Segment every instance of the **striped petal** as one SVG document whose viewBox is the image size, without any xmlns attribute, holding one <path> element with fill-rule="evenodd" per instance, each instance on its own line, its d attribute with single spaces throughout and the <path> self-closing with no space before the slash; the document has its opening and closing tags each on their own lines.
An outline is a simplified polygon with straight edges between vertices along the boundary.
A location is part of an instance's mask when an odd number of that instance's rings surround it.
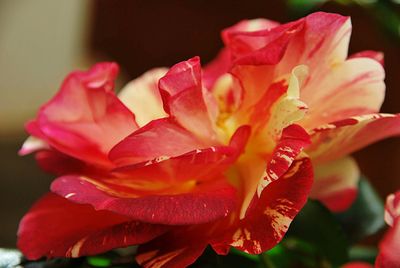
<svg viewBox="0 0 400 268">
<path fill-rule="evenodd" d="M 337 160 L 331 161 L 324 164 L 319 164 L 314 167 L 315 179 L 313 187 L 310 196 L 311 197 L 320 201 L 333 212 L 342 212 L 349 208 L 357 196 L 357 186 L 360 175 L 360 171 L 356 162 L 352 157 L 344 157 Z"/>
<path fill-rule="evenodd" d="M 349 118 L 329 124 L 320 127 L 312 130 L 310 134 L 312 142 L 312 145 L 305 150 L 310 156 L 315 164 L 323 163 L 340 158 L 376 141 L 389 137 L 400 135 L 400 115 L 382 114 L 372 114 L 363 116 Z"/>
<path fill-rule="evenodd" d="M 77 257 L 87 255 L 93 255 L 108 251 L 110 249 L 144 243 L 158 236 L 166 231 L 166 227 L 158 225 L 153 225 L 132 221 L 130 218 L 107 211 L 96 211 L 92 206 L 76 204 L 54 194 L 50 193 L 40 199 L 23 218 L 20 223 L 18 233 L 18 246 L 28 259 L 38 259 L 44 256 L 49 258 L 54 257 Z"/>
<path fill-rule="evenodd" d="M 383 67 L 375 60 L 368 58 L 353 58 L 342 63 L 331 66 L 326 74 L 316 76 L 311 72 L 302 90 L 302 100 L 310 107 L 307 116 L 301 121 L 301 125 L 307 129 L 312 129 L 324 124 L 350 117 L 374 113 L 378 112 L 383 102 L 385 91 L 384 76 L 385 76 Z"/>
<path fill-rule="evenodd" d="M 288 229 L 291 222 L 307 201 L 307 198 L 313 182 L 313 174 L 310 159 L 304 158 L 295 161 L 290 168 L 282 178 L 273 182 L 266 187 L 262 193 L 259 199 L 254 201 L 251 209 L 241 221 L 238 228 L 233 232 L 231 245 L 238 249 L 251 254 L 259 254 L 275 246 L 283 237 Z"/>
</svg>

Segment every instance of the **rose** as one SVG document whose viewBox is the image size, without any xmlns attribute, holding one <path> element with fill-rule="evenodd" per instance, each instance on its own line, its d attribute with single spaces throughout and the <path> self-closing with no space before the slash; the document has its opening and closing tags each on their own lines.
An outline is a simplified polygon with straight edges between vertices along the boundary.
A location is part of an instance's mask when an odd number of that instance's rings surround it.
<svg viewBox="0 0 400 268">
<path fill-rule="evenodd" d="M 400 260 L 399 256 L 400 246 L 400 191 L 389 195 L 386 200 L 385 213 L 385 219 L 386 223 L 390 226 L 389 230 L 387 231 L 379 245 L 379 252 L 378 256 L 376 260 L 375 266 L 379 268 L 385 268 L 400 267 Z"/>
<path fill-rule="evenodd" d="M 308 67 L 308 74 L 300 90 L 300 99 L 309 107 L 306 115 L 297 123 L 307 130 L 311 137 L 312 144 L 306 151 L 312 160 L 315 172 L 315 182 L 310 196 L 318 199 L 333 211 L 342 211 L 347 209 L 355 199 L 357 192 L 357 184 L 360 172 L 354 159 L 347 155 L 379 139 L 400 133 L 400 116 L 378 113 L 384 98 L 385 84 L 384 86 L 383 53 L 366 51 L 347 56 L 348 47 L 351 31 L 350 18 L 333 14 L 315 13 L 307 17 L 291 23 L 280 25 L 276 22 L 262 19 L 243 21 L 223 31 L 222 36 L 226 46 L 217 59 L 205 69 L 208 86 L 219 90 L 228 70 L 249 88 L 254 87 L 261 88 L 287 76 L 293 66 L 303 64 Z M 260 94 L 254 98 L 261 98 Z"/>
<path fill-rule="evenodd" d="M 308 135 L 296 122 L 305 126 L 311 135 L 313 143 L 308 152 L 316 159 L 333 155 L 337 158 L 379 138 L 399 132 L 398 116 L 368 116 L 357 119 L 349 119 L 321 127 L 324 121 L 313 119 L 311 112 L 306 116 L 306 106 L 299 98 L 300 84 L 310 92 L 317 90 L 315 86 L 323 77 L 327 82 L 353 81 L 345 76 L 329 76 L 332 70 L 327 68 L 333 58 L 343 65 L 348 37 L 348 19 L 337 15 L 317 13 L 304 19 L 280 26 L 266 21 L 259 21 L 261 25 L 274 25 L 273 29 L 250 33 L 240 31 L 235 27 L 224 34 L 232 61 L 218 61 L 209 66 L 202 75 L 199 59 L 195 58 L 175 65 L 166 73 L 161 69 L 152 70 L 130 84 L 120 93 L 120 101 L 112 91 L 117 69 L 116 64 L 106 63 L 97 65 L 88 72 L 76 72 L 67 77 L 57 95 L 41 108 L 36 119 L 26 125 L 31 136 L 21 149 L 21 154 L 36 152 L 37 161 L 44 169 L 60 175 L 51 185 L 52 193 L 40 199 L 21 221 L 18 245 L 28 258 L 63 256 L 72 257 L 99 253 L 113 248 L 139 244 L 138 262 L 146 267 L 183 267 L 193 263 L 209 243 L 218 254 L 226 254 L 230 246 L 256 254 L 273 247 L 284 235 L 291 221 L 304 204 L 311 188 L 312 170 L 309 159 L 301 150 L 309 144 Z M 328 122 L 354 115 L 351 111 L 367 111 L 364 100 L 348 106 L 340 104 L 339 100 L 355 93 L 347 89 L 327 111 L 334 111 Z M 362 59 L 378 71 L 377 77 L 363 82 L 359 90 L 371 93 L 368 87 L 382 87 L 382 68 L 372 60 Z M 306 61 L 299 56 L 305 51 L 313 51 L 314 56 Z M 338 148 L 322 149 L 340 142 L 344 146 L 351 144 L 346 150 Z M 364 139 L 359 138 L 376 125 L 380 127 Z M 304 97 L 312 112 L 314 104 Z M 377 93 L 372 90 L 372 96 L 366 99 L 375 99 Z M 299 64 L 308 64 L 309 76 L 305 67 Z M 228 65 L 232 74 L 226 74 Z M 316 127 L 308 127 L 316 122 Z"/>
<path fill-rule="evenodd" d="M 384 217 L 386 222 L 390 227 L 388 231 L 387 231 L 379 245 L 379 253 L 376 259 L 375 263 L 375 267 L 380 268 L 391 268 L 400 267 L 400 260 L 399 256 L 400 246 L 400 191 L 389 195 L 386 200 L 385 211 L 385 215 Z M 370 264 L 366 263 L 351 263 L 347 264 L 342 268 L 370 268 L 374 267 Z"/>
<path fill-rule="evenodd" d="M 123 103 L 111 92 L 117 69 L 116 65 L 111 63 L 98 64 L 87 72 L 75 72 L 68 76 L 56 96 L 41 108 L 36 119 L 27 124 L 27 130 L 33 135 L 23 146 L 21 154 L 35 151 L 38 162 L 45 169 L 61 175 L 51 185 L 52 192 L 37 202 L 20 223 L 18 246 L 28 258 L 64 256 L 73 257 L 98 253 L 117 247 L 140 244 L 137 261 L 146 267 L 184 267 L 193 262 L 210 243 L 219 254 L 227 253 L 231 245 L 249 253 L 259 253 L 273 247 L 284 235 L 291 221 L 306 201 L 312 182 L 312 170 L 308 157 L 299 155 L 304 147 L 309 144 L 308 136 L 302 128 L 292 124 L 292 115 L 303 115 L 305 107 L 296 97 L 298 90 L 297 70 L 293 72 L 288 87 L 281 82 L 274 85 L 279 95 L 260 111 L 257 104 L 252 112 L 237 106 L 234 114 L 230 115 L 220 105 L 237 105 L 229 102 L 221 104 L 214 100 L 214 96 L 202 84 L 199 58 L 195 58 L 176 64 L 160 80 L 162 70 L 152 70 L 120 93 Z M 149 110 L 163 118 L 149 118 Z M 145 102 L 157 104 L 143 107 Z M 264 177 L 271 177 L 268 185 Z M 159 92 L 155 85 L 159 79 Z"/>
</svg>

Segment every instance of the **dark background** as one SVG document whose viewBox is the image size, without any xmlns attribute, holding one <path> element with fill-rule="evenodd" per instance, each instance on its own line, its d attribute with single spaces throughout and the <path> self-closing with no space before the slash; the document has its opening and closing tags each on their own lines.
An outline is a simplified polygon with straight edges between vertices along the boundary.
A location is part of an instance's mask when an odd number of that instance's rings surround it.
<svg viewBox="0 0 400 268">
<path fill-rule="evenodd" d="M 168 66 L 196 55 L 201 57 L 203 64 L 211 60 L 222 46 L 219 34 L 222 29 L 244 19 L 262 17 L 282 22 L 286 22 L 297 18 L 301 13 L 290 10 L 284 0 L 244 1 L 227 0 L 221 1 L 191 0 L 187 1 L 168 1 L 134 0 L 118 1 L 99 0 L 91 2 L 90 30 L 87 45 L 88 53 L 98 60 L 115 60 L 121 65 L 130 80 L 151 68 L 158 66 Z M 26 137 L 22 130 L 11 137 L 0 138 L 0 186 L 0 246 L 15 247 L 17 225 L 19 220 L 37 198 L 47 191 L 53 175 L 44 174 L 36 165 L 32 156 L 22 158 L 17 156 L 17 151 Z M 373 10 L 356 5 L 340 5 L 329 1 L 317 9 L 352 16 L 353 31 L 349 54 L 368 49 L 383 51 L 385 55 L 385 61 L 387 93 L 385 102 L 382 108 L 383 112 L 393 113 L 400 112 L 400 38 L 379 22 L 383 17 Z M 371 181 L 382 197 L 400 188 L 400 139 L 392 138 L 372 145 L 355 154 L 363 172 Z M 392 11 L 399 14 L 398 6 L 392 5 Z"/>
</svg>

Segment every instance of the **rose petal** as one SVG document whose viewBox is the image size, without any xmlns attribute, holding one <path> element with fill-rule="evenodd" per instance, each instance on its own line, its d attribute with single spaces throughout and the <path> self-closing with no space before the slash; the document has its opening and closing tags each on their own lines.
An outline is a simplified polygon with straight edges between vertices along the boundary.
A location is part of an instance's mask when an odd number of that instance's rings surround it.
<svg viewBox="0 0 400 268">
<path fill-rule="evenodd" d="M 332 161 L 325 164 L 317 165 L 314 167 L 315 173 L 315 181 L 310 196 L 311 197 L 320 201 L 333 212 L 342 212 L 349 208 L 357 196 L 357 185 L 360 175 L 360 171 L 356 162 L 352 157 L 344 157 L 337 160 Z"/>
<path fill-rule="evenodd" d="M 165 75 L 168 69 L 164 68 L 157 68 L 148 71 L 139 77 L 129 83 L 122 89 L 118 95 L 119 99 L 135 114 L 138 125 L 141 126 L 145 125 L 151 121 L 160 118 L 168 116 L 163 109 L 161 97 L 158 88 L 158 80 Z"/>
<path fill-rule="evenodd" d="M 62 196 L 66 197 L 73 202 L 93 205 L 98 210 L 107 210 L 130 217 L 132 219 L 152 223 L 175 225 L 196 224 L 212 221 L 225 216 L 234 208 L 236 204 L 235 189 L 226 182 L 224 178 L 219 179 L 215 178 L 212 182 L 196 185 L 196 181 L 190 181 L 186 184 L 179 184 L 178 193 L 174 194 L 174 187 L 171 187 L 170 193 L 141 196 L 131 190 L 128 195 L 116 186 L 111 187 L 107 184 L 89 178 L 76 176 L 64 176 L 55 180 L 50 187 L 52 191 Z"/>
<path fill-rule="evenodd" d="M 383 66 L 384 66 L 384 55 L 383 53 L 378 51 L 366 50 L 367 51 L 363 51 L 356 53 L 355 53 L 349 56 L 349 59 L 356 58 L 369 58 L 374 60 L 378 62 Z"/>
<path fill-rule="evenodd" d="M 283 237 L 288 229 L 291 222 L 307 201 L 307 198 L 312 185 L 313 175 L 311 163 L 308 158 L 303 158 L 295 161 L 290 168 L 282 178 L 271 183 L 264 189 L 259 199 L 254 201 L 245 218 L 240 221 L 239 226 L 233 233 L 230 244 L 237 249 L 253 254 L 259 254 L 275 246 Z"/>
<path fill-rule="evenodd" d="M 314 164 L 324 163 L 341 157 L 351 153 L 367 145 L 382 139 L 393 136 L 400 135 L 400 115 L 382 114 L 373 114 L 350 118 L 322 126 L 311 131 L 310 135 L 313 144 L 306 150 L 313 160 Z"/>
<path fill-rule="evenodd" d="M 216 137 L 211 123 L 212 113 L 212 108 L 208 108 L 208 102 L 212 100 L 204 96 L 209 93 L 203 87 L 201 79 L 201 69 L 199 56 L 185 61 L 181 62 L 173 66 L 159 82 L 159 88 L 164 104 L 164 109 L 185 128 L 199 137 L 205 140 L 212 141 Z M 207 102 L 204 101 L 207 98 Z"/>
<path fill-rule="evenodd" d="M 110 165 L 107 155 L 108 151 L 119 141 L 137 128 L 134 116 L 119 100 L 112 91 L 114 80 L 118 71 L 118 66 L 113 63 L 102 63 L 96 65 L 87 72 L 75 72 L 70 74 L 63 83 L 59 92 L 47 103 L 42 107 L 36 120 L 27 125 L 28 132 L 42 139 L 50 145 L 63 153 L 79 159 L 103 165 Z"/>
<path fill-rule="evenodd" d="M 326 74 L 320 74 L 314 77 L 312 73 L 308 81 L 302 89 L 302 100 L 310 107 L 307 116 L 301 121 L 301 125 L 307 129 L 312 129 L 321 125 L 354 116 L 374 113 L 378 112 L 383 102 L 385 92 L 384 75 L 384 70 L 380 64 L 374 60 L 367 58 L 356 58 L 345 61 L 341 64 L 337 64 L 329 68 Z"/>
<path fill-rule="evenodd" d="M 376 260 L 375 267 L 380 268 L 393 268 L 400 267 L 400 259 L 399 255 L 400 249 L 400 217 L 397 217 L 394 222 L 392 227 L 388 230 L 383 239 L 379 244 L 379 253 Z"/>
<path fill-rule="evenodd" d="M 187 267 L 196 261 L 198 257 L 200 257 L 207 245 L 204 241 L 204 237 L 199 233 L 193 236 L 193 232 L 186 233 L 181 231 L 168 233 L 165 235 L 145 245 L 141 245 L 135 259 L 143 268 L 178 268 Z M 187 231 L 187 228 L 183 227 L 181 228 Z"/>
<path fill-rule="evenodd" d="M 193 150 L 208 147 L 191 133 L 177 124 L 171 118 L 164 118 L 162 119 L 154 120 L 145 126 L 134 132 L 119 143 L 110 151 L 109 158 L 115 163 L 120 166 L 133 164 L 151 160 L 157 157 L 164 158 L 178 156 Z"/>
<path fill-rule="evenodd" d="M 107 211 L 95 211 L 92 206 L 76 204 L 54 194 L 50 193 L 39 200 L 24 217 L 20 223 L 18 233 L 18 246 L 28 259 L 37 259 L 43 256 L 50 257 L 78 257 L 84 255 L 92 255 L 101 253 L 117 247 L 123 247 L 136 244 L 144 243 L 165 232 L 166 227 L 162 226 L 146 224 L 132 221 L 130 218 Z"/>
<path fill-rule="evenodd" d="M 396 193 L 388 195 L 385 206 L 385 219 L 386 223 L 390 226 L 393 226 L 394 222 L 397 218 L 400 218 L 400 191 L 396 192 Z"/>
</svg>

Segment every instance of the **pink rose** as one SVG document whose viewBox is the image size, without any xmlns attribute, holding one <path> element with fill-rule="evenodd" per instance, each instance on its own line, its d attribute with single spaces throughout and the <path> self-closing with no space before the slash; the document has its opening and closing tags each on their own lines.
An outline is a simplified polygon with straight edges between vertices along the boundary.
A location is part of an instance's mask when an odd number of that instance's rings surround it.
<svg viewBox="0 0 400 268">
<path fill-rule="evenodd" d="M 143 267 L 185 267 L 195 261 L 209 244 L 219 254 L 226 254 L 231 246 L 252 254 L 258 254 L 275 246 L 284 236 L 291 222 L 306 202 L 312 186 L 313 172 L 309 155 L 316 166 L 317 180 L 311 196 L 319 198 L 334 210 L 346 208 L 354 197 L 358 171 L 354 161 L 346 155 L 376 140 L 400 133 L 399 116 L 377 114 L 384 95 L 383 68 L 374 58 L 360 56 L 347 60 L 347 49 L 350 33 L 349 18 L 333 14 L 315 13 L 303 19 L 283 25 L 264 20 L 246 21 L 224 31 L 223 38 L 227 47 L 218 59 L 202 70 L 198 57 L 177 64 L 168 70 L 154 69 L 127 85 L 117 97 L 113 91 L 118 68 L 114 63 L 101 63 L 86 72 L 74 72 L 67 77 L 56 95 L 40 109 L 37 118 L 28 123 L 26 129 L 31 135 L 21 149 L 20 154 L 35 153 L 39 166 L 60 176 L 51 184 L 51 191 L 35 204 L 20 222 L 18 246 L 29 259 L 60 256 L 73 257 L 95 254 L 119 247 L 139 245 L 137 260 Z M 347 171 L 336 169 L 345 166 Z"/>
</svg>

